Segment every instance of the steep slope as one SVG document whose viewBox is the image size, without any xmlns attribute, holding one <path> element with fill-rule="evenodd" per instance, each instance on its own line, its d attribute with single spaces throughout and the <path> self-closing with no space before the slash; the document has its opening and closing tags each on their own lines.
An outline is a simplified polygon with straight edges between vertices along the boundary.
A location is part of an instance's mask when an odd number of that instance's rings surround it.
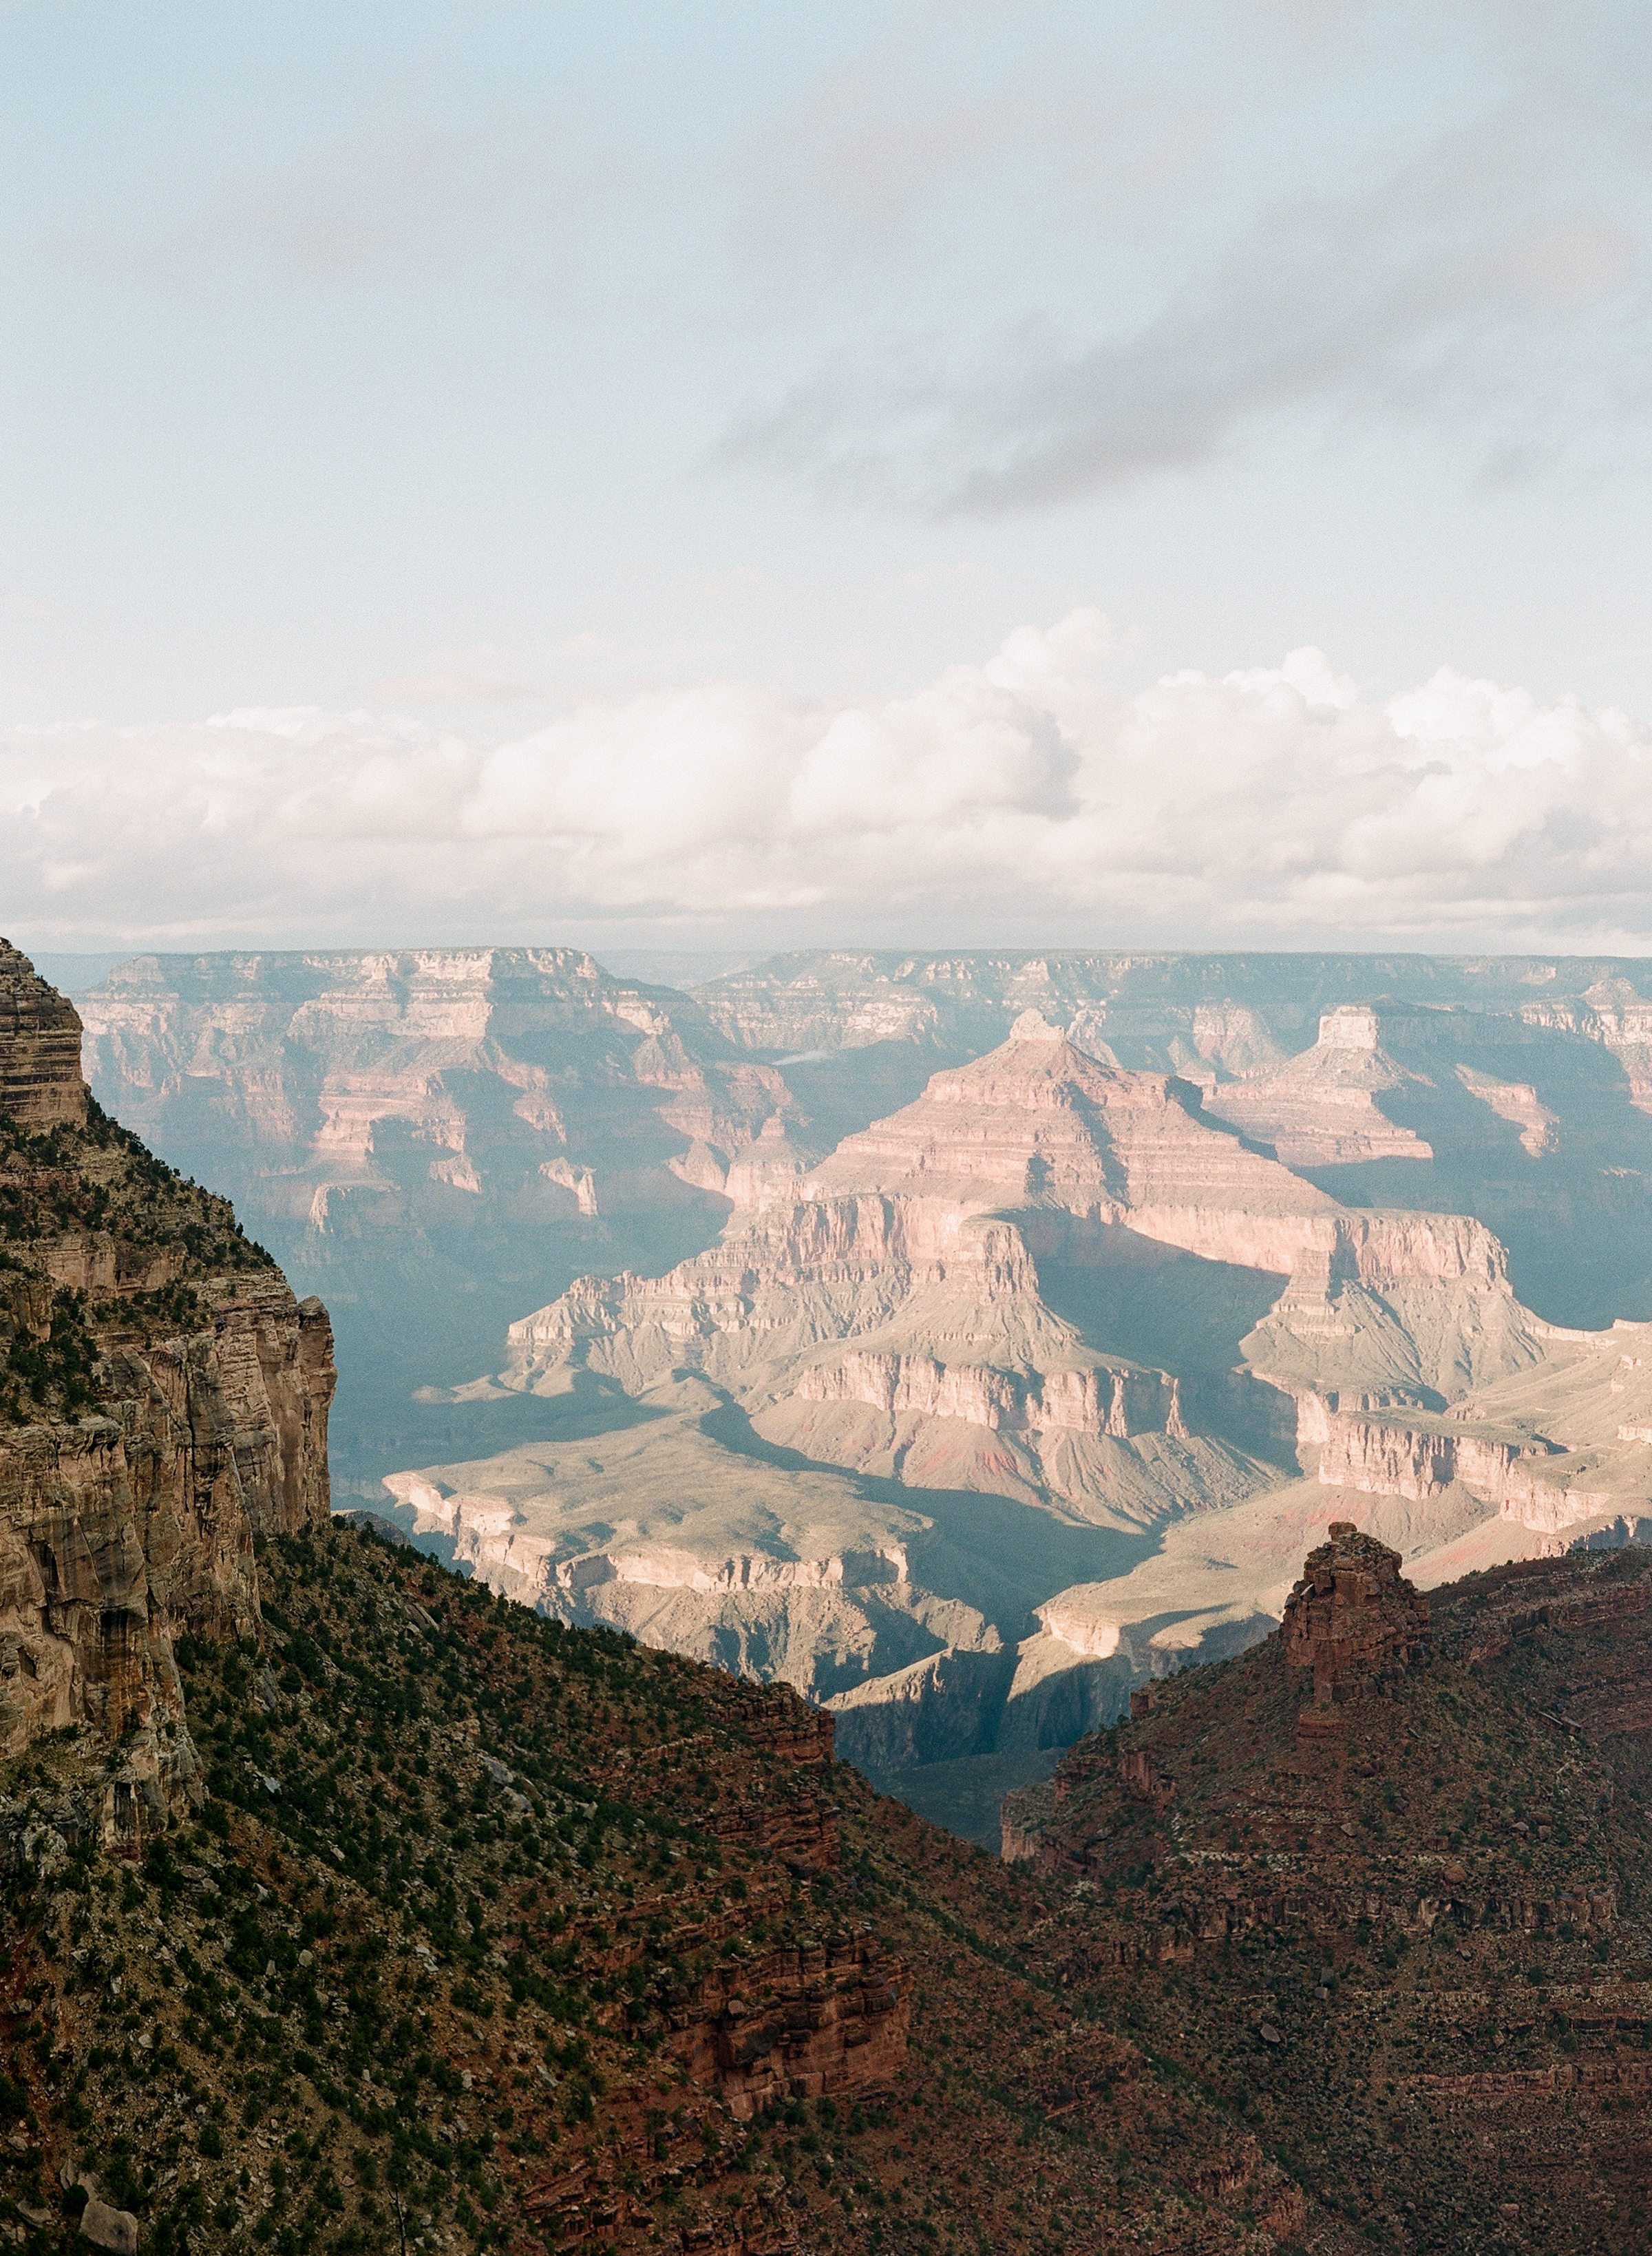
<svg viewBox="0 0 1652 2256">
<path fill-rule="evenodd" d="M 257 1640 L 191 1641 L 182 1655 L 207 1788 L 200 1813 L 123 1867 L 49 1841 L 5 1900 L 0 2098 L 18 2126 L 0 2145 L 0 2193 L 28 2250 L 61 2247 L 77 2212 L 163 2256 L 193 2248 L 529 2250 L 544 2246 L 748 2252 L 1079 2245 L 1266 2256 L 1316 2214 L 1234 2113 L 1158 2072 L 1131 2039 L 1059 1994 L 1035 1939 L 1057 1892 L 924 1826 L 832 1759 L 830 1722 L 795 1701 L 604 1633 L 566 1632 L 335 1521 L 260 1542 L 265 1618 Z M 24 1785 L 42 1803 L 79 1753 L 67 1745 Z"/>
<path fill-rule="evenodd" d="M 1645 1730 L 1652 1561 L 1645 1552 L 1512 1568 L 1424 1601 L 1400 1575 L 1397 1554 L 1340 1524 L 1310 1556 L 1276 1633 L 1245 1656 L 1139 1695 L 1132 1721 L 1075 1749 L 1051 1783 L 1006 1803 L 1006 1846 L 1069 1886 L 1047 1948 L 1105 2014 L 1129 2016 L 1152 2046 L 1210 2091 L 1246 2098 L 1264 2142 L 1291 2160 L 1324 2203 L 1377 2244 L 1409 2249 L 1629 2250 L 1645 2245 L 1644 2155 L 1652 2091 L 1643 2062 L 1652 1904 L 1648 1887 Z"/>
<path fill-rule="evenodd" d="M 687 1357 L 717 1378 L 744 1382 L 800 1359 L 824 1371 L 832 1341 L 855 1339 L 854 1380 L 882 1393 L 905 1376 L 883 1367 L 900 1340 L 956 1342 L 958 1364 L 1039 1373 L 1098 1371 L 1103 1361 L 1040 1296 L 1037 1266 L 1102 1269 L 1140 1259 L 1139 1241 L 1283 1281 L 1246 1356 L 1287 1385 L 1316 1383 L 1327 1359 L 1343 1378 L 1452 1391 L 1535 1357 L 1538 1336 L 1512 1298 L 1500 1246 L 1483 1229 L 1462 1218 L 1352 1212 L 1204 1115 L 1197 1092 L 1176 1079 L 1103 1066 L 1030 1012 L 988 1058 L 934 1076 L 918 1102 L 843 1142 L 831 1158 L 729 1225 L 718 1246 L 658 1281 L 593 1280 L 511 1330 L 516 1384 L 568 1360 L 634 1384 Z M 1114 1392 L 1079 1387 L 1069 1416 L 1024 1399 L 1022 1421 L 1105 1433 Z M 1178 1414 L 1161 1383 L 1156 1428 L 1174 1432 Z"/>
<path fill-rule="evenodd" d="M 1457 1212 L 1474 1216 L 1505 1242 L 1520 1297 L 1560 1324 L 1601 1326 L 1616 1315 L 1652 1316 L 1652 1127 L 1641 1030 L 1652 1010 L 1620 979 L 1598 983 L 1570 1005 L 1550 1000 L 1498 1010 L 1383 1003 L 1341 1008 L 1323 1017 L 1317 1044 L 1283 1063 L 1209 1086 L 1208 1106 L 1347 1204 Z"/>
<path fill-rule="evenodd" d="M 152 1815 L 186 1801 L 196 1776 L 173 1654 L 180 1633 L 247 1631 L 257 1619 L 255 1536 L 299 1526 L 327 1509 L 326 1432 L 334 1373 L 327 1315 L 318 1301 L 299 1305 L 270 1258 L 244 1237 L 227 1203 L 179 1179 L 89 1102 L 81 1075 L 75 1014 L 17 951 L 0 943 L 0 1751 L 16 1756 L 51 1735 L 87 1729 L 95 1759 L 81 1782 L 88 1799 L 80 1818 L 101 1841 L 133 1837 Z M 0 1806 L 0 1869 L 20 1854 L 20 1818 Z"/>
<path fill-rule="evenodd" d="M 172 1174 L 86 1100 L 69 1012 L 11 950 L 0 958 L 7 1097 L 34 1125 L 0 1114 L 9 1379 L 0 1407 L 0 1531 L 6 1543 L 0 1758 L 0 2230 L 23 2249 L 367 2251 L 662 2245 L 725 2252 L 886 2246 L 888 2219 L 947 2248 L 1024 2231 L 1144 2238 L 1166 2249 L 1256 2251 L 1255 2211 L 1296 2224 L 1303 2201 L 1232 2116 L 1167 2086 L 1128 2041 L 1060 2006 L 1024 1943 L 1044 1894 L 887 1804 L 832 1761 L 831 1722 L 793 1698 L 602 1633 L 570 1633 L 327 1516 L 326 1315 L 298 1304 L 225 1205 Z M 1106 2147 L 1044 2126 L 1079 2104 Z M 1121 2177 L 1114 2156 L 1147 2160 L 1167 2135 L 1179 2159 Z"/>
</svg>

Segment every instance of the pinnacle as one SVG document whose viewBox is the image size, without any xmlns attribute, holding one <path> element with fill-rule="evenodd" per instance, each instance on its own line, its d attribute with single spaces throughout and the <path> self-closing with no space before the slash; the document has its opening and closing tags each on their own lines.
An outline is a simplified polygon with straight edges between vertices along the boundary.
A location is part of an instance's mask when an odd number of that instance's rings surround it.
<svg viewBox="0 0 1652 2256">
<path fill-rule="evenodd" d="M 1307 1717 L 1379 1690 L 1428 1651 L 1428 1604 L 1401 1573 L 1402 1555 L 1345 1520 L 1330 1525 L 1327 1541 L 1311 1553 L 1284 1610 L 1282 1633 L 1285 1658 L 1294 1667 L 1312 1671 L 1313 1710 L 1304 1711 L 1304 1728 L 1313 1729 Z"/>
</svg>

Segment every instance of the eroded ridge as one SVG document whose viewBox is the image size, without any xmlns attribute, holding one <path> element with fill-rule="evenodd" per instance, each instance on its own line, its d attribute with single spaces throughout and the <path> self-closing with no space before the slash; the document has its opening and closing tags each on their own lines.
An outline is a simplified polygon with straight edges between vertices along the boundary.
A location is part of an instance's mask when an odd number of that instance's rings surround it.
<svg viewBox="0 0 1652 2256">
<path fill-rule="evenodd" d="M 1078 1745 L 1049 1783 L 1005 1803 L 1004 1852 L 1066 1882 L 1069 1900 L 1051 1934 L 1051 1953 L 1107 2014 L 1124 2014 L 1209 2089 L 1253 2094 L 1263 2136 L 1304 2170 L 1308 2185 L 1368 2234 L 1409 2249 L 1631 2249 L 1645 2240 L 1639 2157 L 1652 2130 L 1645 2038 L 1652 2021 L 1652 1900 L 1646 1854 L 1652 1555 L 1635 1550 L 1519 1564 L 1444 1588 L 1426 1605 L 1400 1574 L 1397 1555 L 1339 1522 L 1309 1558 L 1278 1632 L 1240 1659 L 1188 1672 L 1136 1696 L 1129 1720 Z"/>
</svg>

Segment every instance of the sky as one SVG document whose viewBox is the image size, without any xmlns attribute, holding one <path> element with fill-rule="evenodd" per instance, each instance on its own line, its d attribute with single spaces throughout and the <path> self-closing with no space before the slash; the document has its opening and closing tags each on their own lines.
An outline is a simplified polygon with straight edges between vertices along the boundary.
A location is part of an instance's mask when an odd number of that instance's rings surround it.
<svg viewBox="0 0 1652 2256">
<path fill-rule="evenodd" d="M 1651 44 L 1633 0 L 1198 0 L 754 4 L 133 4 L 34 0 L 0 8 L 0 929 L 39 949 L 575 940 L 588 945 L 1263 945 L 1652 949 Z"/>
</svg>

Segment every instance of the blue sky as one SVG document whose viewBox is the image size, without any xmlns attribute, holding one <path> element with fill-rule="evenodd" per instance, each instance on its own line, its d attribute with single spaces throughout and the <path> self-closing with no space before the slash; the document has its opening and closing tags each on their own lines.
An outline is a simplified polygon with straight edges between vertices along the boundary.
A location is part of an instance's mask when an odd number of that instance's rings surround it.
<svg viewBox="0 0 1652 2256">
<path fill-rule="evenodd" d="M 1652 58 L 1642 8 L 1591 0 L 1418 6 L 1329 0 L 797 8 L 750 5 L 101 5 L 0 8 L 0 727 L 189 728 L 233 709 L 392 715 L 485 752 L 589 705 L 721 680 L 808 704 L 901 699 L 1079 610 L 1109 619 L 1107 680 L 1123 699 L 1182 669 L 1220 677 L 1314 645 L 1377 707 L 1446 667 L 1530 692 L 1652 717 L 1647 274 Z M 102 925 L 72 881 L 46 874 L 12 919 L 65 936 Z M 702 872 L 625 913 L 699 917 Z M 181 894 L 155 928 L 235 937 Z"/>
</svg>

